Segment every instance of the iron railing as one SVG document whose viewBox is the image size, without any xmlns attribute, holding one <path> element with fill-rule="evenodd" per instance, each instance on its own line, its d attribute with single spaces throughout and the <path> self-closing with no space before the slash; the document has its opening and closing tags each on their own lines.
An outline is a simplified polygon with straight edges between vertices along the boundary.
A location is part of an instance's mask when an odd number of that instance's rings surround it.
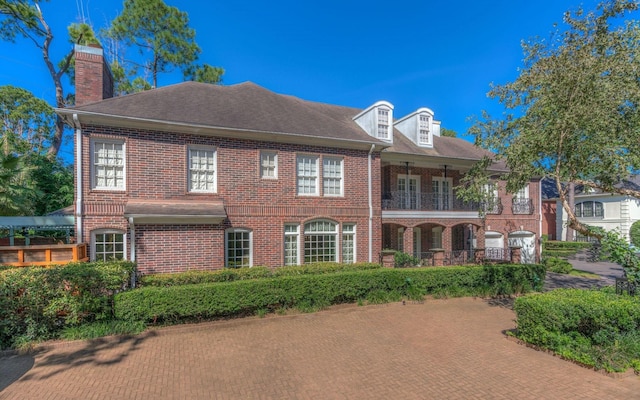
<svg viewBox="0 0 640 400">
<path fill-rule="evenodd" d="M 534 210 L 533 203 L 532 199 L 528 198 L 514 198 L 512 201 L 512 214 L 533 214 Z"/>
<path fill-rule="evenodd" d="M 506 248 L 488 247 L 484 249 L 484 259 L 488 261 L 511 261 L 511 248 Z"/>
<path fill-rule="evenodd" d="M 476 202 L 467 202 L 459 199 L 453 194 L 413 193 L 409 193 L 402 191 L 392 191 L 384 194 L 382 200 L 382 210 L 410 210 L 433 211 L 478 211 L 480 208 L 480 204 Z"/>
</svg>

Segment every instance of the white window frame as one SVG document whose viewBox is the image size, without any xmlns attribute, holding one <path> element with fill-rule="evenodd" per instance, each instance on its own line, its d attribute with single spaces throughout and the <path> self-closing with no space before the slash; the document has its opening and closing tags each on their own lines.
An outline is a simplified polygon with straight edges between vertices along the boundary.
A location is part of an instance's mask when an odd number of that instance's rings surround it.
<svg viewBox="0 0 640 400">
<path fill-rule="evenodd" d="M 433 249 L 438 249 L 442 248 L 443 237 L 442 236 L 443 232 L 443 228 L 441 226 L 437 226 L 432 228 L 431 247 Z"/>
<path fill-rule="evenodd" d="M 300 249 L 300 224 L 284 224 L 284 244 L 283 248 L 284 252 L 284 266 L 293 265 L 300 265 L 301 254 Z M 295 251 L 295 260 L 291 260 L 287 253 L 288 252 L 287 245 L 288 243 L 292 244 L 292 251 Z"/>
<path fill-rule="evenodd" d="M 92 138 L 90 142 L 91 173 L 91 186 L 92 190 L 126 191 L 126 167 L 127 161 L 126 144 L 125 140 L 101 138 Z M 117 168 L 118 164 L 108 164 L 104 166 L 98 166 L 96 163 L 96 157 L 95 153 L 97 144 L 104 145 L 102 144 L 119 145 L 123 146 L 121 152 L 122 154 L 122 185 L 117 187 L 117 179 L 115 180 L 116 186 L 105 186 L 107 185 L 99 186 L 98 183 L 97 172 L 99 167 L 112 168 Z"/>
<path fill-rule="evenodd" d="M 323 195 L 331 197 L 339 197 L 344 195 L 344 159 L 341 157 L 337 157 L 323 156 L 323 169 L 322 173 L 323 177 Z M 329 183 L 334 183 L 337 181 L 338 193 L 329 193 L 328 186 Z M 329 176 L 329 173 L 333 173 L 337 171 L 331 171 L 331 166 L 337 166 L 339 169 L 338 176 Z M 332 188 L 336 188 L 336 185 L 333 185 Z M 333 162 L 333 165 L 329 164 Z"/>
<path fill-rule="evenodd" d="M 421 258 L 422 248 L 422 240 L 421 229 L 417 227 L 414 227 L 412 237 L 413 235 L 412 241 L 413 239 L 413 256 L 417 258 Z"/>
<path fill-rule="evenodd" d="M 418 114 L 418 145 L 430 145 L 432 142 L 432 134 L 430 128 L 430 121 L 431 117 L 427 113 Z"/>
<path fill-rule="evenodd" d="M 357 225 L 354 223 L 347 223 L 342 225 L 342 244 L 341 242 L 342 250 L 342 263 L 357 263 Z M 346 245 L 349 241 L 351 244 L 351 252 L 352 260 L 345 260 L 345 254 L 349 254 L 345 251 Z"/>
<path fill-rule="evenodd" d="M 402 204 L 400 205 L 402 209 L 421 209 L 421 179 L 420 175 L 413 175 L 399 174 L 397 177 L 397 190 Z M 412 181 L 415 186 L 414 190 L 412 192 Z"/>
<path fill-rule="evenodd" d="M 340 256 L 341 238 L 338 234 L 339 224 L 330 220 L 312 220 L 304 224 L 304 243 L 302 249 L 304 253 L 304 263 L 327 262 L 337 262 L 341 259 Z M 307 261 L 308 257 L 307 256 L 307 236 L 333 236 L 334 250 L 335 252 L 332 259 L 323 259 L 327 257 L 323 254 L 309 255 L 309 258 L 313 257 L 315 259 Z M 333 230 L 331 231 L 326 230 L 318 231 L 307 231 L 307 227 L 317 223 L 328 224 L 333 224 Z M 320 260 L 317 259 L 319 257 L 324 258 Z"/>
<path fill-rule="evenodd" d="M 270 151 L 264 150 L 260 152 L 260 177 L 263 179 L 278 179 L 278 155 L 277 151 Z M 268 174 L 272 171 L 273 175 Z M 265 165 L 265 161 L 268 163 Z"/>
<path fill-rule="evenodd" d="M 444 211 L 451 210 L 453 203 L 453 179 L 448 177 L 432 177 L 432 195 L 437 195 L 435 205 L 436 205 L 435 209 L 439 211 Z M 444 185 L 445 181 L 447 184 L 447 188 L 446 194 L 444 189 Z M 437 194 L 435 190 L 436 185 L 433 184 L 438 181 L 437 185 L 438 189 Z M 444 197 L 445 193 L 447 196 L 446 199 Z"/>
<path fill-rule="evenodd" d="M 403 252 L 404 252 L 404 233 L 405 229 L 402 227 L 400 228 L 398 228 L 398 234 L 397 238 L 398 244 L 398 251 Z"/>
<path fill-rule="evenodd" d="M 225 231 L 225 249 L 224 247 L 225 255 L 225 268 L 230 268 L 253 267 L 253 233 L 251 230 L 243 228 L 230 228 Z M 235 261 L 238 257 L 234 256 L 233 260 L 230 260 L 229 253 L 229 234 L 235 234 L 237 233 L 248 234 L 248 238 L 249 246 L 248 250 L 249 254 L 249 261 L 248 265 L 242 264 L 238 266 L 230 266 L 230 261 Z"/>
<path fill-rule="evenodd" d="M 392 114 L 390 109 L 386 107 L 378 107 L 376 113 L 376 122 L 375 126 L 376 132 L 376 137 L 383 140 L 390 140 L 391 136 L 391 119 Z"/>
<path fill-rule="evenodd" d="M 296 180 L 297 194 L 300 196 L 319 196 L 319 161 L 320 157 L 315 155 L 299 154 L 296 158 Z M 306 163 L 303 164 L 311 166 L 314 171 L 307 171 L 306 168 L 300 169 L 300 165 L 301 161 L 310 161 Z M 305 180 L 309 184 L 305 185 L 301 185 L 301 180 Z M 306 188 L 313 189 L 307 192 L 302 190 Z"/>
<path fill-rule="evenodd" d="M 91 231 L 91 261 L 104 261 L 104 256 L 99 260 L 97 257 L 97 236 L 102 235 L 117 234 L 122 235 L 122 253 L 123 257 L 122 260 L 127 260 L 127 235 L 125 231 L 116 229 L 98 229 Z M 114 254 L 117 252 L 113 251 L 110 253 Z M 103 250 L 102 254 L 107 254 Z"/>
<path fill-rule="evenodd" d="M 217 174 L 218 170 L 217 165 L 217 148 L 212 146 L 192 146 L 194 145 L 188 147 L 187 152 L 187 180 L 188 192 L 193 193 L 217 193 L 217 182 L 218 184 Z M 192 166 L 192 152 L 211 152 L 213 160 L 213 187 L 202 189 L 193 187 L 192 176 L 193 172 L 203 172 L 207 173 L 211 171 L 201 169 L 195 170 Z"/>
<path fill-rule="evenodd" d="M 518 199 L 529 199 L 529 184 L 527 184 L 522 188 L 520 189 L 516 192 L 514 197 Z"/>
</svg>

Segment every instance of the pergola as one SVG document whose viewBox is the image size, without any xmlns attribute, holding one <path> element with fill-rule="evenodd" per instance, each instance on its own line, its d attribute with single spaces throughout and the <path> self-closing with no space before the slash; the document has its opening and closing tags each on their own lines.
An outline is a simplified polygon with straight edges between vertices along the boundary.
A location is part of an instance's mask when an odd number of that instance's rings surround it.
<svg viewBox="0 0 640 400">
<path fill-rule="evenodd" d="M 28 232 L 32 230 L 35 231 L 64 231 L 66 235 L 66 243 L 69 244 L 71 233 L 74 229 L 74 216 L 70 215 L 51 215 L 49 216 L 20 216 L 0 217 L 0 229 L 4 229 L 9 231 L 9 246 L 14 246 L 15 242 L 15 234 L 19 232 L 24 234 L 25 240 L 25 245 L 29 245 L 30 238 Z"/>
</svg>

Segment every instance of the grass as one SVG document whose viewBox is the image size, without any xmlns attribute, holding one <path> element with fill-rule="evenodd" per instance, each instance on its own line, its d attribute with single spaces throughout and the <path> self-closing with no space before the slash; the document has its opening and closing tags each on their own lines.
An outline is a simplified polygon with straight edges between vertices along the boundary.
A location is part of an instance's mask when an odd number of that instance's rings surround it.
<svg viewBox="0 0 640 400">
<path fill-rule="evenodd" d="M 586 271 L 575 269 L 574 269 L 570 271 L 569 275 L 574 276 L 592 279 L 602 279 L 599 275 Z"/>
</svg>

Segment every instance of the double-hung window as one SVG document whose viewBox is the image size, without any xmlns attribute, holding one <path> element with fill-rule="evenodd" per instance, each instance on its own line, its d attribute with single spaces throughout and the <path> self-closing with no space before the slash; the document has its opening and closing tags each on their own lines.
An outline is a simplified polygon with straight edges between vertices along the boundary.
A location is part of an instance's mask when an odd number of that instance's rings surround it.
<svg viewBox="0 0 640 400">
<path fill-rule="evenodd" d="M 319 195 L 318 184 L 318 157 L 309 155 L 297 155 L 297 191 L 298 195 Z"/>
<path fill-rule="evenodd" d="M 277 153 L 273 151 L 260 151 L 260 174 L 261 178 L 268 179 L 277 179 Z"/>
<path fill-rule="evenodd" d="M 216 151 L 214 148 L 194 147 L 190 147 L 188 153 L 189 192 L 196 192 L 214 193 L 217 191 L 216 172 Z"/>
<path fill-rule="evenodd" d="M 419 114 L 419 123 L 418 132 L 419 144 L 424 145 L 431 143 L 430 137 L 429 122 L 429 116 L 424 114 Z"/>
<path fill-rule="evenodd" d="M 386 108 L 377 108 L 377 137 L 384 140 L 390 140 L 390 123 L 389 119 L 390 110 Z"/>
<path fill-rule="evenodd" d="M 92 189 L 115 190 L 125 190 L 125 142 L 121 140 L 96 139 L 91 141 L 92 149 Z"/>
<path fill-rule="evenodd" d="M 326 196 L 341 196 L 343 193 L 343 159 L 335 157 L 323 157 L 323 194 Z"/>
</svg>

